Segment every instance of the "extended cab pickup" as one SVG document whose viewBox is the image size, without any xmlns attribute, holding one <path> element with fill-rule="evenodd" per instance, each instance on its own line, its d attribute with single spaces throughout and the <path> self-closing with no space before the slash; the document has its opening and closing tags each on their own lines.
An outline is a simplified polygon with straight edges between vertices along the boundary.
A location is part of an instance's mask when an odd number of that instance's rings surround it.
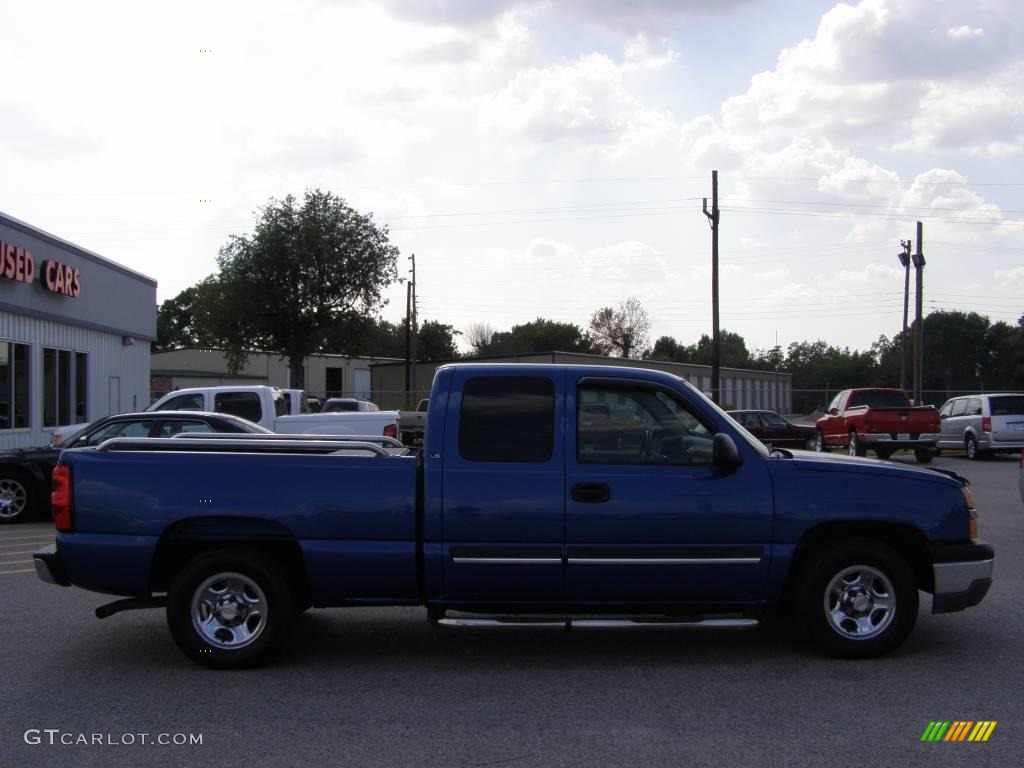
<svg viewBox="0 0 1024 768">
<path fill-rule="evenodd" d="M 196 410 L 229 413 L 259 424 L 277 433 L 292 434 L 363 435 L 398 437 L 398 411 L 319 413 L 314 414 L 301 410 L 305 399 L 303 390 L 287 390 L 288 395 L 274 387 L 254 385 L 250 386 L 226 386 L 182 389 L 171 392 L 154 402 L 145 410 Z"/>
<path fill-rule="evenodd" d="M 838 393 L 829 405 L 827 413 L 816 421 L 815 449 L 821 452 L 835 446 L 847 447 L 850 456 L 865 456 L 868 449 L 873 449 L 880 459 L 888 459 L 896 449 L 913 449 L 918 463 L 929 463 L 933 457 L 940 423 L 938 413 L 932 405 L 913 407 L 904 390 L 884 388 L 846 389 Z"/>
<path fill-rule="evenodd" d="M 165 605 L 170 632 L 184 653 L 202 665 L 244 667 L 263 661 L 278 647 L 298 613 L 311 606 L 425 605 L 429 621 L 448 626 L 552 626 L 560 628 L 750 626 L 765 612 L 792 606 L 816 641 L 833 654 L 855 657 L 884 653 L 900 645 L 917 620 L 919 589 L 932 594 L 932 612 L 956 611 L 981 602 L 992 581 L 993 548 L 976 537 L 976 514 L 964 480 L 950 473 L 848 457 L 769 450 L 688 383 L 667 373 L 636 368 L 513 364 L 457 364 L 440 367 L 433 382 L 423 451 L 379 439 L 220 437 L 106 441 L 97 450 L 65 450 L 55 472 L 52 502 L 57 542 L 35 554 L 36 569 L 44 581 L 128 597 L 97 609 L 101 618 L 124 609 Z M 610 404 L 632 427 L 613 440 L 590 416 L 598 404 Z"/>
</svg>

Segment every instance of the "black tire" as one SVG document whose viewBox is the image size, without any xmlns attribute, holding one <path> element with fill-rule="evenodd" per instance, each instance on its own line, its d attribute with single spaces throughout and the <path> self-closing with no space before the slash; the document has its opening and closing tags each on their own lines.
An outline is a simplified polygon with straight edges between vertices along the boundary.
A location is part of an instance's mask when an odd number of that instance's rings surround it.
<svg viewBox="0 0 1024 768">
<path fill-rule="evenodd" d="M 894 650 L 906 639 L 915 624 L 918 611 L 918 590 L 912 569 L 905 559 L 889 546 L 877 540 L 852 538 L 827 544 L 812 556 L 800 580 L 797 607 L 801 621 L 814 640 L 831 655 L 846 658 L 860 658 L 880 655 Z M 858 600 L 867 600 L 867 605 L 858 604 Z"/>
<path fill-rule="evenodd" d="M 892 449 L 888 448 L 876 448 L 875 451 L 879 459 L 883 460 L 887 460 L 891 457 L 892 453 Z"/>
<path fill-rule="evenodd" d="M 970 460 L 974 461 L 982 458 L 981 450 L 980 452 L 976 438 L 973 435 L 969 434 L 965 437 L 965 447 L 966 457 Z"/>
<path fill-rule="evenodd" d="M 849 434 L 848 443 L 848 449 L 849 455 L 854 456 L 862 457 L 866 455 L 866 449 L 861 444 L 858 438 L 855 430 L 851 430 Z"/>
<path fill-rule="evenodd" d="M 39 495 L 34 482 L 18 471 L 9 469 L 0 470 L 0 524 L 11 524 L 28 520 L 37 516 Z"/>
<path fill-rule="evenodd" d="M 828 452 L 828 447 L 825 443 L 823 434 L 820 430 L 816 430 L 814 441 L 814 450 L 817 452 Z"/>
<path fill-rule="evenodd" d="M 925 448 L 915 448 L 914 452 L 917 463 L 924 464 L 930 463 L 932 460 L 934 455 L 931 449 Z"/>
<path fill-rule="evenodd" d="M 175 578 L 168 593 L 167 620 L 172 637 L 186 656 L 204 666 L 220 669 L 238 669 L 256 666 L 269 660 L 284 641 L 296 615 L 293 592 L 282 572 L 272 561 L 259 553 L 240 549 L 224 549 L 201 553 L 184 565 Z M 203 614 L 209 616 L 205 630 L 200 628 Z"/>
</svg>

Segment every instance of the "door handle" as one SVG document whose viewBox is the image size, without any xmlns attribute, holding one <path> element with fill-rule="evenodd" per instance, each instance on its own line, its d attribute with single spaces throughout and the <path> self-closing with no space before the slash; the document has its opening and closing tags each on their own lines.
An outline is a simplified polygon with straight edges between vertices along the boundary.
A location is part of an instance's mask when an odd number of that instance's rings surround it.
<svg viewBox="0 0 1024 768">
<path fill-rule="evenodd" d="M 607 502 L 611 496 L 611 488 L 605 483 L 579 483 L 572 486 L 571 491 L 571 497 L 574 501 L 584 503 L 600 503 Z"/>
</svg>

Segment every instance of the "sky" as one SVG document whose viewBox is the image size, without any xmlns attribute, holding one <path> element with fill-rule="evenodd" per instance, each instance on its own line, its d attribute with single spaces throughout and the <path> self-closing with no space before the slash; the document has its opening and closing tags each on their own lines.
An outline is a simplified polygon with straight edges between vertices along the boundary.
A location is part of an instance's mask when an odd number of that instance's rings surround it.
<svg viewBox="0 0 1024 768">
<path fill-rule="evenodd" d="M 665 334 L 689 344 L 711 330 L 710 230 L 701 205 L 717 169 L 720 193 L 721 325 L 760 349 L 815 338 L 861 350 L 902 327 L 903 272 L 896 255 L 923 221 L 925 310 L 972 310 L 1013 323 L 1024 311 L 1024 23 L 1014 0 L 864 0 L 855 4 L 780 0 L 343 0 L 67 3 L 38 0 L 0 7 L 5 46 L 0 93 L 0 210 L 157 279 L 160 302 L 211 274 L 228 235 L 250 233 L 257 210 L 271 199 L 317 187 L 333 191 L 389 229 L 405 274 L 416 254 L 419 319 L 444 322 L 465 333 L 476 323 L 501 331 L 539 316 L 586 326 L 593 311 L 637 296 L 652 320 L 651 341 Z M 393 322 L 404 315 L 405 287 L 389 287 L 382 315 Z"/>
</svg>

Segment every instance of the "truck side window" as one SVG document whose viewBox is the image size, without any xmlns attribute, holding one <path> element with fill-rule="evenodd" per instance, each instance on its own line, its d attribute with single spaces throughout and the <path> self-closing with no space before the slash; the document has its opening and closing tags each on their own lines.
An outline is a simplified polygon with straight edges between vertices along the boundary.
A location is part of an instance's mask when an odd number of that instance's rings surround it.
<svg viewBox="0 0 1024 768">
<path fill-rule="evenodd" d="M 577 398 L 577 461 L 582 464 L 645 464 L 710 465 L 713 433 L 681 400 L 663 391 L 640 387 L 635 388 L 595 385 L 580 386 Z"/>
<path fill-rule="evenodd" d="M 204 410 L 203 394 L 198 393 L 175 396 L 161 406 L 159 410 L 193 410 L 200 411 Z"/>
<path fill-rule="evenodd" d="M 459 452 L 466 461 L 494 462 L 521 462 L 540 463 L 548 461 L 553 453 L 554 427 L 554 385 L 550 379 L 541 377 L 476 377 L 467 380 L 463 389 L 459 431 Z"/>
<path fill-rule="evenodd" d="M 259 423 L 262 415 L 259 395 L 254 392 L 225 392 L 215 394 L 214 405 L 214 411 L 231 414 Z"/>
</svg>

